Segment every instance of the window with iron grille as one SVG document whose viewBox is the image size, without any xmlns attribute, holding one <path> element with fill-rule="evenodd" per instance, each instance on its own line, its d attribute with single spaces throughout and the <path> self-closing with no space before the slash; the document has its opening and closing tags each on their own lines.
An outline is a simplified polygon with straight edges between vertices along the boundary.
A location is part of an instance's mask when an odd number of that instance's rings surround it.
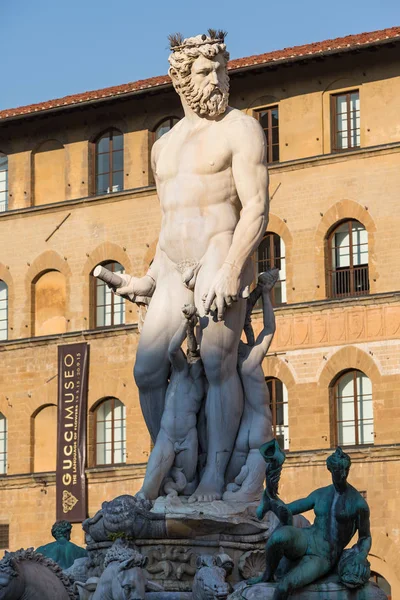
<svg viewBox="0 0 400 600">
<path fill-rule="evenodd" d="M 331 96 L 332 135 L 332 151 L 342 151 L 360 147 L 360 103 L 358 90 L 354 90 L 347 92 Z"/>
<path fill-rule="evenodd" d="M 278 106 L 274 106 L 257 111 L 256 115 L 264 131 L 267 142 L 267 163 L 279 162 L 279 111 Z"/>
<path fill-rule="evenodd" d="M 9 524 L 0 524 L 0 549 L 8 549 L 9 547 Z"/>
<path fill-rule="evenodd" d="M 95 327 L 106 327 L 125 324 L 125 300 L 121 297 L 113 293 L 109 287 L 101 280 L 93 277 L 94 301 Z M 117 274 L 124 274 L 124 267 L 118 262 L 111 261 L 102 264 L 105 268 Z"/>
<path fill-rule="evenodd" d="M 7 285 L 4 281 L 0 280 L 0 340 L 8 340 L 8 289 Z"/>
<path fill-rule="evenodd" d="M 0 414 L 0 475 L 5 475 L 7 472 L 7 420 L 1 412 Z"/>
<path fill-rule="evenodd" d="M 8 208 L 8 157 L 0 151 L 0 212 L 5 212 Z"/>
<path fill-rule="evenodd" d="M 374 444 L 374 430 L 372 391 L 372 385 L 370 379 L 362 372 L 358 370 L 349 370 L 339 376 L 333 387 L 333 405 L 336 425 L 335 440 L 335 444 L 342 446 L 346 446 L 370 444 Z"/>
<path fill-rule="evenodd" d="M 172 116 L 165 119 L 155 128 L 154 133 L 155 140 L 158 140 L 163 135 L 172 129 L 172 128 L 180 119 L 177 117 Z"/>
<path fill-rule="evenodd" d="M 256 252 L 255 261 L 255 279 L 257 280 L 259 273 L 274 268 L 279 269 L 279 279 L 271 291 L 271 301 L 274 306 L 278 306 L 286 303 L 286 269 L 285 246 L 284 242 L 280 236 L 274 233 L 266 232 Z M 257 309 L 261 307 L 261 299 L 256 305 Z"/>
<path fill-rule="evenodd" d="M 269 393 L 269 399 L 272 418 L 272 424 L 274 436 L 278 442 L 280 447 L 285 450 L 289 450 L 289 431 L 288 408 L 288 393 L 285 384 L 280 380 L 276 378 L 265 378 Z"/>
<path fill-rule="evenodd" d="M 117 192 L 123 190 L 123 166 L 124 162 L 123 139 L 123 134 L 119 131 L 115 129 L 111 129 L 100 136 L 95 143 L 95 194 L 102 194 Z"/>
<path fill-rule="evenodd" d="M 126 410 L 124 404 L 119 400 L 115 398 L 109 398 L 102 401 L 96 409 L 95 414 L 96 427 L 95 432 L 96 441 L 95 445 L 96 449 L 96 465 L 106 465 L 126 463 Z"/>
<path fill-rule="evenodd" d="M 348 220 L 335 227 L 328 238 L 328 295 L 332 298 L 336 298 L 369 294 L 368 242 L 368 233 L 363 225 L 359 222 L 355 220 Z"/>
</svg>

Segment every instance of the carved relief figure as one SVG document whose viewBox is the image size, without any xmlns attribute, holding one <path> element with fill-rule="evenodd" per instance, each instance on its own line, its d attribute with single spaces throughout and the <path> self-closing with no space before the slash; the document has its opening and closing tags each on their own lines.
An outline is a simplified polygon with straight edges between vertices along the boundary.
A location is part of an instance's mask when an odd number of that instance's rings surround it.
<svg viewBox="0 0 400 600">
<path fill-rule="evenodd" d="M 139 389 L 142 412 L 154 441 L 160 428 L 169 373 L 168 348 L 181 320 L 181 306 L 194 303 L 199 314 L 200 336 L 200 352 L 208 384 L 207 398 L 205 408 L 207 427 L 207 461 L 198 487 L 192 497 L 193 501 L 211 501 L 222 497 L 226 469 L 233 449 L 243 409 L 243 394 L 237 369 L 237 351 L 246 313 L 246 303 L 240 296 L 253 277 L 249 259 L 265 232 L 268 214 L 268 179 L 266 163 L 266 140 L 260 125 L 256 120 L 227 105 L 229 86 L 227 67 L 228 55 L 224 41 L 224 33 L 210 30 L 208 34 L 185 39 L 178 35 L 171 38 L 170 75 L 182 102 L 185 117 L 155 143 L 152 150 L 152 163 L 162 214 L 161 230 L 154 260 L 149 272 L 141 278 L 122 275 L 125 284 L 115 292 L 134 301 L 136 296 L 152 296 L 140 340 L 135 367 L 135 378 Z"/>
<path fill-rule="evenodd" d="M 195 305 L 185 305 L 182 309 L 183 318 L 179 327 L 169 344 L 168 353 L 172 368 L 172 372 L 166 394 L 165 406 L 161 421 L 161 427 L 149 459 L 142 488 L 138 494 L 138 498 L 155 499 L 159 496 L 161 483 L 168 474 L 172 466 L 182 470 L 185 479 L 183 486 L 195 483 L 198 453 L 197 417 L 205 392 L 204 372 L 194 331 L 198 321 Z M 183 351 L 181 345 L 187 337 L 187 357 Z"/>
</svg>

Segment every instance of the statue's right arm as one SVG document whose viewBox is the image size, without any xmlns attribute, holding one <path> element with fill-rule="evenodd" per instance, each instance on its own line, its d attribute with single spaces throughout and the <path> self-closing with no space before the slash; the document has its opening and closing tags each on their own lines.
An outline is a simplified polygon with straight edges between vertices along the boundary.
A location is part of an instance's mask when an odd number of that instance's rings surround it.
<svg viewBox="0 0 400 600">
<path fill-rule="evenodd" d="M 151 297 L 155 290 L 157 284 L 157 280 L 160 269 L 161 256 L 162 252 L 159 246 L 159 243 L 157 243 L 155 255 L 150 267 L 147 272 L 143 277 L 139 278 L 124 274 L 119 276 L 124 280 L 125 285 L 122 286 L 115 290 L 115 293 L 135 303 L 135 297 L 140 296 Z M 151 165 L 158 193 L 158 183 L 156 173 L 156 163 L 160 140 L 158 140 L 153 145 L 151 153 Z"/>
<path fill-rule="evenodd" d="M 287 507 L 293 515 L 302 514 L 300 513 L 306 512 L 313 509 L 315 505 L 315 495 L 313 491 L 308 497 L 294 501 L 288 504 L 287 503 Z"/>
</svg>

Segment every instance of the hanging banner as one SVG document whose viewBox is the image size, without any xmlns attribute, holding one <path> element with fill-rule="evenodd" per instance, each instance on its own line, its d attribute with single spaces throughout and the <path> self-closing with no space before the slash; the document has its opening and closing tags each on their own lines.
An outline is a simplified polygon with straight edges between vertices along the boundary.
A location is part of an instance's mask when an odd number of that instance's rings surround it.
<svg viewBox="0 0 400 600">
<path fill-rule="evenodd" d="M 82 522 L 87 516 L 86 482 L 85 473 L 86 451 L 86 423 L 89 365 L 89 345 L 85 343 L 79 343 L 58 346 L 58 427 L 56 489 L 56 520 L 67 520 L 73 522 Z"/>
</svg>

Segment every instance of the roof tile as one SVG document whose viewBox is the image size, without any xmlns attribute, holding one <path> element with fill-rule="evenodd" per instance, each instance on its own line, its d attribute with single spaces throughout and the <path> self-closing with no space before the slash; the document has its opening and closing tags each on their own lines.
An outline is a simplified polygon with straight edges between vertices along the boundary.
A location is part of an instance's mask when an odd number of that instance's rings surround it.
<svg viewBox="0 0 400 600">
<path fill-rule="evenodd" d="M 237 59 L 230 61 L 228 67 L 231 72 L 245 67 L 249 67 L 276 61 L 300 58 L 306 55 L 322 54 L 342 49 L 372 44 L 385 40 L 400 38 L 400 27 L 394 27 L 381 30 L 353 35 L 287 48 L 266 53 Z M 164 75 L 130 83 L 82 93 L 66 96 L 62 98 L 15 108 L 0 111 L 0 120 L 29 114 L 35 112 L 50 110 L 60 106 L 72 106 L 78 103 L 87 102 L 101 98 L 107 98 L 136 91 L 148 89 L 163 85 L 172 84 L 168 75 Z"/>
</svg>

